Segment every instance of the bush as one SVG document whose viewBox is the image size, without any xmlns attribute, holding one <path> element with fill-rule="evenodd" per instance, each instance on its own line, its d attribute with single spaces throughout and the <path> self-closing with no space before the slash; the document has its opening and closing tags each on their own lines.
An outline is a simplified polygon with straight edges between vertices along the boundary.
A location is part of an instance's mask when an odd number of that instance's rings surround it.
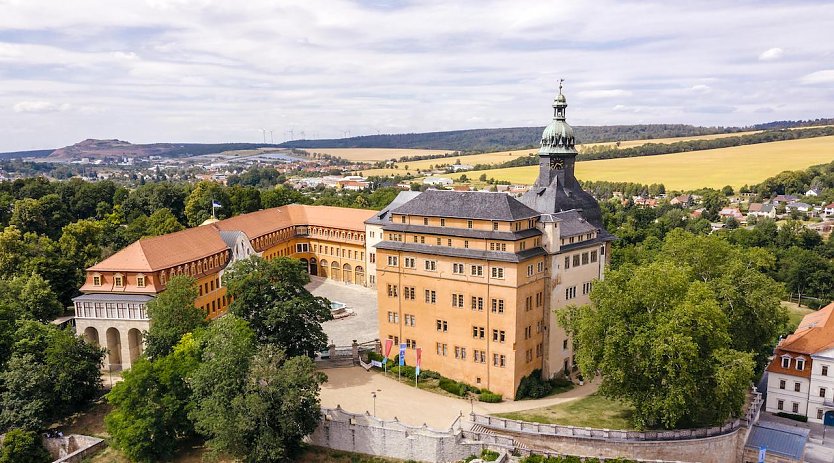
<svg viewBox="0 0 834 463">
<path fill-rule="evenodd" d="M 420 375 L 421 379 L 436 379 L 440 380 L 441 376 L 438 372 L 430 370 L 421 370 Z"/>
<path fill-rule="evenodd" d="M 439 380 L 439 387 L 444 390 L 450 393 L 461 397 L 465 395 L 467 390 L 466 385 L 465 385 L 454 380 L 442 377 Z"/>
<path fill-rule="evenodd" d="M 488 390 L 482 390 L 479 395 L 478 398 L 479 401 L 487 403 L 497 403 L 502 401 L 502 395 L 494 393 Z"/>
<path fill-rule="evenodd" d="M 396 366 L 388 370 L 395 375 L 401 375 L 401 376 L 409 379 L 414 380 L 416 376 L 416 372 L 415 368 L 407 365 L 402 366 Z"/>
<path fill-rule="evenodd" d="M 777 416 L 786 418 L 801 422 L 807 422 L 808 420 L 807 416 L 783 412 L 780 412 L 776 413 L 776 417 Z"/>
<path fill-rule="evenodd" d="M 533 454 L 520 460 L 521 463 L 579 463 L 583 460 L 576 456 L 554 456 L 546 457 L 541 455 Z M 634 460 L 620 458 L 606 460 L 606 463 L 638 463 Z M 600 460 L 596 458 L 587 458 L 583 461 L 586 463 L 599 463 Z"/>
<path fill-rule="evenodd" d="M 0 463 L 45 463 L 53 461 L 49 454 L 43 446 L 40 438 L 37 433 L 18 429 L 12 429 L 6 433 L 0 454 Z"/>
<path fill-rule="evenodd" d="M 368 361 L 382 361 L 384 357 L 383 355 L 373 351 L 369 351 L 368 354 Z"/>
<path fill-rule="evenodd" d="M 569 390 L 573 387 L 573 383 L 568 378 L 553 378 L 549 380 L 542 379 L 540 369 L 536 369 L 522 379 L 517 390 L 515 400 L 521 400 L 529 398 L 536 399 L 544 397 L 557 392 L 563 392 Z"/>
<path fill-rule="evenodd" d="M 481 453 L 481 459 L 485 461 L 496 461 L 500 454 L 498 452 L 488 449 L 483 449 Z"/>
</svg>

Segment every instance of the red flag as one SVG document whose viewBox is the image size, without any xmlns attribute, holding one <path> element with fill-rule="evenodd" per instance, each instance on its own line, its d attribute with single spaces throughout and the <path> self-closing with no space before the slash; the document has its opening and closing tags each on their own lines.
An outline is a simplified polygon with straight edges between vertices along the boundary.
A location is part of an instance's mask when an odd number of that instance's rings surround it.
<svg viewBox="0 0 834 463">
<path fill-rule="evenodd" d="M 389 357 L 391 349 L 392 349 L 393 345 L 393 340 L 391 339 L 386 339 L 385 342 L 385 351 L 384 355 L 386 358 Z"/>
<path fill-rule="evenodd" d="M 421 358 L 422 348 L 418 347 L 417 349 L 416 347 L 416 375 L 418 375 L 419 376 L 421 368 Z"/>
</svg>

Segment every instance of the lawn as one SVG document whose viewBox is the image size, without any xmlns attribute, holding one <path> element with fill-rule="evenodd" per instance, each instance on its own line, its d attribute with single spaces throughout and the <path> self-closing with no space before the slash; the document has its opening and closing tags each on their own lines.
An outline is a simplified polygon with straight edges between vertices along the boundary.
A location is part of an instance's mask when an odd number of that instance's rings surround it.
<svg viewBox="0 0 834 463">
<path fill-rule="evenodd" d="M 634 429 L 631 420 L 634 411 L 629 407 L 621 403 L 607 399 L 598 394 L 595 394 L 579 399 L 548 407 L 517 412 L 497 414 L 499 417 L 532 422 L 599 428 L 604 429 Z"/>
<path fill-rule="evenodd" d="M 789 321 L 788 324 L 788 332 L 793 332 L 798 326 L 804 316 L 810 313 L 814 312 L 814 310 L 806 307 L 800 307 L 795 303 L 790 302 L 782 301 L 782 305 L 788 310 Z"/>
<path fill-rule="evenodd" d="M 787 170 L 801 170 L 810 166 L 834 161 L 834 136 L 812 138 L 766 143 L 674 154 L 578 162 L 576 166 L 576 176 L 581 180 L 599 180 L 636 182 L 645 184 L 662 183 L 670 190 L 687 190 L 705 187 L 719 188 L 725 185 L 737 187 L 756 184 L 771 176 Z M 538 173 L 538 166 L 466 172 L 468 177 L 477 178 L 484 172 L 488 177 L 523 184 L 532 184 Z M 443 176 L 457 178 L 461 174 L 449 174 Z"/>
</svg>

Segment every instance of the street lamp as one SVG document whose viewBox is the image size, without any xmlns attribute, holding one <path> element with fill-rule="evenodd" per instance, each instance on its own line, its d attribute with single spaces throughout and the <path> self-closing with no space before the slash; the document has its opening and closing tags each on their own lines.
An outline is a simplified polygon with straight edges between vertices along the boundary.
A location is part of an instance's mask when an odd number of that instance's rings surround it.
<svg viewBox="0 0 834 463">
<path fill-rule="evenodd" d="M 377 395 L 375 391 L 372 391 L 373 405 L 373 416 L 376 416 L 376 399 Z"/>
</svg>

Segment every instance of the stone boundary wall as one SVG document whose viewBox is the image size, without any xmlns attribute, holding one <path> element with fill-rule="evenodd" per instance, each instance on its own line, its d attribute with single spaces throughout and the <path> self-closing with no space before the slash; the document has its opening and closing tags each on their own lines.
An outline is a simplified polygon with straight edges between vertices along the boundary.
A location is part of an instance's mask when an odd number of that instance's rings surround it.
<svg viewBox="0 0 834 463">
<path fill-rule="evenodd" d="M 78 463 L 101 450 L 105 445 L 104 440 L 94 437 L 89 436 L 72 434 L 64 437 L 46 438 L 42 439 L 44 446 L 49 452 L 52 457 L 56 458 L 52 463 Z"/>
</svg>

